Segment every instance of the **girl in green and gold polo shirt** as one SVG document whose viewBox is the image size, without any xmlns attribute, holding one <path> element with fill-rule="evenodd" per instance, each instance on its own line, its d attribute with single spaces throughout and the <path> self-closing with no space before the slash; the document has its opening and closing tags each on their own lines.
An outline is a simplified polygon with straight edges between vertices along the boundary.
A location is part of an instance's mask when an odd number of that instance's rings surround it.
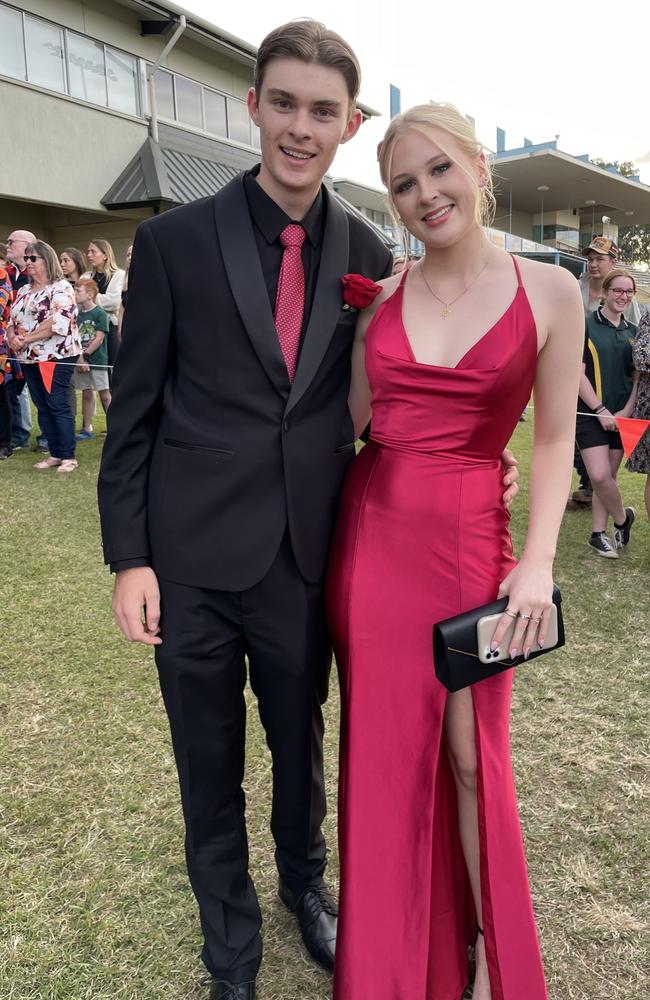
<svg viewBox="0 0 650 1000">
<path fill-rule="evenodd" d="M 634 508 L 624 506 L 616 478 L 624 453 L 616 421 L 616 417 L 630 417 L 634 410 L 638 376 L 633 372 L 632 347 L 636 328 L 622 316 L 636 291 L 634 278 L 621 269 L 612 269 L 603 280 L 602 306 L 587 316 L 583 368 L 579 391 L 578 412 L 592 415 L 577 416 L 577 442 L 594 490 L 592 509 L 592 533 L 588 544 L 598 555 L 608 558 L 618 558 L 618 549 L 627 546 L 635 516 Z M 615 521 L 612 539 L 606 535 L 609 515 Z"/>
</svg>

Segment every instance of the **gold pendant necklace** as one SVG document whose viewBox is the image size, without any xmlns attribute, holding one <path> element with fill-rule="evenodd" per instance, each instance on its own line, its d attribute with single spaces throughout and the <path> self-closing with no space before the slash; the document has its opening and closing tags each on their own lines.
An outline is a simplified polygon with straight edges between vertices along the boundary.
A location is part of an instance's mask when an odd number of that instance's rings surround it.
<svg viewBox="0 0 650 1000">
<path fill-rule="evenodd" d="M 446 320 L 451 312 L 451 306 L 453 305 L 468 292 L 478 279 L 485 269 L 489 261 L 489 255 L 485 262 L 469 284 L 464 288 L 462 292 L 449 302 L 445 302 L 432 288 L 428 281 L 424 272 L 422 263 L 423 257 L 420 261 L 419 266 L 419 271 L 427 288 L 430 293 L 443 307 L 442 314 L 442 318 Z"/>
</svg>

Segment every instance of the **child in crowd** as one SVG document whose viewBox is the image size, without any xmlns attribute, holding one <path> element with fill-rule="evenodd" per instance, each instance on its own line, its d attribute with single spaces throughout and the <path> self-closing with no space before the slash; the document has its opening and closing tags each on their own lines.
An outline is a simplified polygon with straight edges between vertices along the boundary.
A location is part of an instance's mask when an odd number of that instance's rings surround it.
<svg viewBox="0 0 650 1000">
<path fill-rule="evenodd" d="M 72 382 L 74 389 L 82 390 L 83 429 L 76 436 L 79 441 L 93 438 L 92 420 L 94 405 L 93 392 L 97 391 L 105 414 L 111 402 L 108 373 L 105 367 L 108 363 L 107 346 L 105 340 L 109 327 L 109 320 L 105 311 L 95 303 L 100 288 L 92 278 L 80 278 L 75 285 L 75 295 L 79 311 L 77 320 L 82 346 L 82 353 L 77 363 Z"/>
</svg>

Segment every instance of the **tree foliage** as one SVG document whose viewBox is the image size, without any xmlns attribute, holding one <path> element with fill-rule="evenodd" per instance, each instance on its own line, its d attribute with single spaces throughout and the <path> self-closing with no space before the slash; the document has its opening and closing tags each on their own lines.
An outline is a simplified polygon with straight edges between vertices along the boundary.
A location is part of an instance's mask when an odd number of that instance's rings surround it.
<svg viewBox="0 0 650 1000">
<path fill-rule="evenodd" d="M 650 265 L 650 224 L 631 226 L 619 229 L 619 237 L 618 242 L 621 259 L 633 264 L 642 262 Z"/>
<path fill-rule="evenodd" d="M 633 225 L 620 228 L 618 240 L 620 255 L 622 260 L 632 263 L 644 262 L 650 265 L 650 224 L 643 225 Z M 629 177 L 638 175 L 638 169 L 632 161 L 607 161 L 597 158 L 591 161 L 594 165 L 604 168 L 615 168 L 622 176 Z"/>
<path fill-rule="evenodd" d="M 632 161 L 606 161 L 600 158 L 594 158 L 591 162 L 595 165 L 604 169 L 613 168 L 623 176 L 629 177 L 638 175 L 638 169 Z"/>
</svg>

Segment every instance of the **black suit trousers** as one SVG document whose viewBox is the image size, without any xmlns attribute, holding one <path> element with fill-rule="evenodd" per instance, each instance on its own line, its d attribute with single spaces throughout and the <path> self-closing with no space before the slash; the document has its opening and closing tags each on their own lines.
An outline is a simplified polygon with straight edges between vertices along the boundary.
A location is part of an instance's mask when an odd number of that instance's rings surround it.
<svg viewBox="0 0 650 1000">
<path fill-rule="evenodd" d="M 260 909 L 249 873 L 244 794 L 246 659 L 273 763 L 271 828 L 276 847 L 276 862 L 281 877 L 295 891 L 320 883 L 327 859 L 321 827 L 326 812 L 322 752 L 323 722 L 320 702 L 325 694 L 316 687 L 326 675 L 330 654 L 321 584 L 307 584 L 299 574 L 286 534 L 270 570 L 258 584 L 242 592 L 201 589 L 160 580 L 162 645 L 155 648 L 162 694 L 169 717 L 186 829 L 186 854 L 189 876 L 199 907 L 204 940 L 203 960 L 213 976 L 238 983 L 255 978 L 261 958 Z"/>
</svg>

